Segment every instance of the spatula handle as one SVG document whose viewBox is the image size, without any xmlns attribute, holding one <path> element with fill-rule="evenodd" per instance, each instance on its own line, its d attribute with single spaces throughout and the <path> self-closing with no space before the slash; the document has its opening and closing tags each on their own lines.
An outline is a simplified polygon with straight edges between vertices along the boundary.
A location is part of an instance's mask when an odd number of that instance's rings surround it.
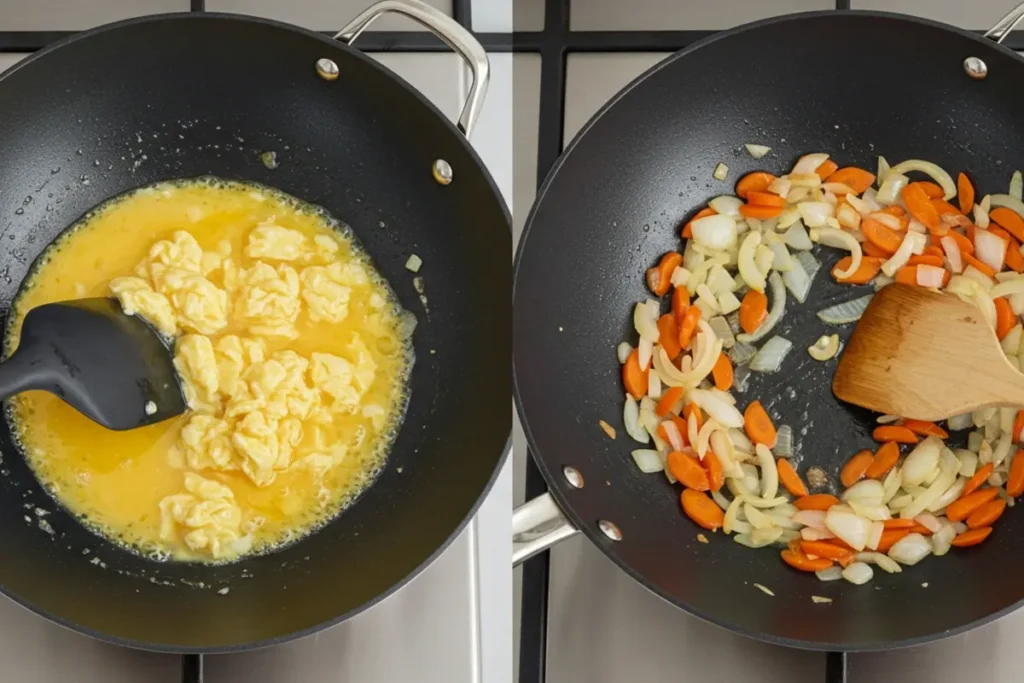
<svg viewBox="0 0 1024 683">
<path fill-rule="evenodd" d="M 61 390 L 52 382 L 46 365 L 38 358 L 34 358 L 23 352 L 16 352 L 11 358 L 0 364 L 0 401 L 5 400 L 23 391 L 35 389 L 45 389 L 61 396 Z"/>
</svg>

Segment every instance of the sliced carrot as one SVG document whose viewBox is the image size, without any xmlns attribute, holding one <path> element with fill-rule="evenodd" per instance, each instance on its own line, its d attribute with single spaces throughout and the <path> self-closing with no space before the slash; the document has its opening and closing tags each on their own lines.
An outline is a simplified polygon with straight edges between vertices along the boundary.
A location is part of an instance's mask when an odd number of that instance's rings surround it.
<svg viewBox="0 0 1024 683">
<path fill-rule="evenodd" d="M 627 391 L 634 399 L 639 400 L 647 393 L 648 385 L 648 374 L 649 370 L 641 370 L 639 360 L 639 353 L 637 349 L 634 349 L 623 365 L 622 373 L 624 385 Z"/>
<path fill-rule="evenodd" d="M 667 293 L 671 283 L 671 276 L 673 272 L 682 262 L 682 254 L 675 252 L 667 252 L 661 259 L 659 263 L 656 267 L 648 269 L 646 273 L 647 284 L 653 293 L 660 297 Z"/>
<path fill-rule="evenodd" d="M 1020 443 L 1022 432 L 1024 432 L 1024 410 L 1020 410 L 1016 415 L 1013 427 L 1012 436 L 1013 443 Z"/>
<path fill-rule="evenodd" d="M 840 503 L 839 499 L 832 495 L 828 494 L 813 494 L 800 497 L 794 500 L 793 505 L 800 510 L 827 510 L 831 507 Z"/>
<path fill-rule="evenodd" d="M 989 212 L 990 219 L 1006 230 L 1018 240 L 1024 242 L 1024 220 L 1016 212 L 1004 207 L 997 207 Z"/>
<path fill-rule="evenodd" d="M 979 527 L 967 531 L 955 537 L 950 543 L 956 547 L 968 547 L 980 544 L 992 533 L 992 527 Z"/>
<path fill-rule="evenodd" d="M 960 498 L 947 506 L 946 515 L 950 522 L 955 522 L 962 521 L 968 517 L 975 511 L 982 506 L 996 498 L 998 494 L 998 489 L 994 488 L 986 488 L 974 492 L 964 498 Z"/>
<path fill-rule="evenodd" d="M 736 195 L 745 200 L 750 192 L 762 192 L 766 191 L 768 187 L 777 177 L 769 173 L 761 171 L 757 171 L 749 173 L 741 178 L 737 183 L 736 188 Z"/>
<path fill-rule="evenodd" d="M 690 294 L 685 286 L 675 287 L 673 292 L 671 304 L 672 312 L 678 323 L 682 321 L 682 319 L 690 305 Z"/>
<path fill-rule="evenodd" d="M 866 257 L 882 258 L 883 262 L 889 258 L 892 255 L 871 242 L 866 241 L 861 244 L 865 258 Z"/>
<path fill-rule="evenodd" d="M 927 536 L 932 534 L 933 532 L 929 529 L 915 520 L 915 524 L 909 528 L 909 533 L 916 533 Z"/>
<path fill-rule="evenodd" d="M 883 425 L 876 428 L 873 432 L 873 439 L 879 442 L 893 441 L 899 443 L 905 443 L 914 444 L 918 442 L 918 437 L 908 428 L 896 425 Z"/>
<path fill-rule="evenodd" d="M 908 184 L 910 185 L 915 185 L 919 187 L 929 199 L 938 199 L 944 197 L 944 191 L 938 184 L 928 181 L 916 181 Z"/>
<path fill-rule="evenodd" d="M 776 430 L 770 418 L 760 402 L 756 400 L 748 405 L 744 413 L 745 430 L 749 438 L 756 444 L 762 444 L 770 448 L 774 448 L 777 435 Z"/>
<path fill-rule="evenodd" d="M 879 479 L 886 475 L 897 462 L 899 457 L 899 445 L 895 442 L 890 441 L 884 443 L 879 447 L 874 456 L 872 462 L 864 473 L 866 478 Z"/>
<path fill-rule="evenodd" d="M 844 466 L 841 471 L 840 478 L 844 486 L 848 488 L 864 477 L 866 471 L 874 459 L 874 455 L 868 450 L 863 450 L 854 455 Z"/>
<path fill-rule="evenodd" d="M 861 194 L 869 188 L 875 181 L 875 175 L 863 169 L 855 167 L 846 167 L 837 170 L 824 179 L 827 182 L 842 183 L 853 189 L 856 194 Z"/>
<path fill-rule="evenodd" d="M 831 159 L 827 159 L 819 165 L 815 172 L 823 182 L 838 169 L 838 165 Z"/>
<path fill-rule="evenodd" d="M 866 218 L 861 221 L 861 229 L 868 241 L 890 256 L 896 252 L 902 242 L 902 236 L 895 231 L 874 219 Z"/>
<path fill-rule="evenodd" d="M 708 491 L 710 487 L 707 474 L 697 458 L 691 454 L 678 451 L 672 451 L 667 455 L 666 465 L 673 477 L 685 486 L 696 491 Z"/>
<path fill-rule="evenodd" d="M 1024 273 L 1024 255 L 1021 254 L 1019 245 L 1011 244 L 1008 245 L 1005 257 L 1005 262 L 1006 266 L 1018 273 Z"/>
<path fill-rule="evenodd" d="M 993 300 L 995 305 L 996 313 L 996 327 L 997 337 L 1001 340 L 1006 337 L 1016 324 L 1017 317 L 1006 297 L 995 297 Z"/>
<path fill-rule="evenodd" d="M 965 263 L 972 266 L 986 275 L 990 277 L 995 277 L 996 271 L 986 264 L 976 258 L 970 254 L 961 252 L 963 253 L 961 255 Z"/>
<path fill-rule="evenodd" d="M 803 540 L 801 543 L 801 550 L 806 555 L 813 555 L 833 560 L 841 560 L 855 555 L 854 551 L 823 541 L 811 541 Z"/>
<path fill-rule="evenodd" d="M 958 176 L 957 182 L 958 194 L 958 200 L 961 212 L 966 214 L 973 211 L 975 194 L 974 188 L 970 181 L 965 174 L 961 172 Z"/>
<path fill-rule="evenodd" d="M 982 486 L 995 469 L 993 463 L 986 463 L 983 467 L 979 468 L 976 472 L 965 484 L 960 496 L 957 498 L 961 499 L 965 498 L 973 493 Z"/>
<path fill-rule="evenodd" d="M 886 553 L 898 541 L 909 534 L 912 527 L 900 528 L 884 529 L 875 552 Z"/>
<path fill-rule="evenodd" d="M 908 529 L 914 527 L 917 523 L 914 519 L 898 518 L 891 518 L 893 519 L 884 520 L 883 525 L 884 529 Z"/>
<path fill-rule="evenodd" d="M 741 328 L 748 334 L 752 334 L 767 318 L 768 299 L 764 293 L 751 289 L 744 296 L 739 311 L 739 320 Z"/>
<path fill-rule="evenodd" d="M 688 421 L 691 414 L 695 414 L 695 418 L 698 432 L 703 424 L 703 419 L 702 412 L 698 405 L 692 401 L 683 408 L 682 415 L 683 419 Z"/>
<path fill-rule="evenodd" d="M 679 331 L 678 340 L 679 346 L 683 349 L 688 349 L 689 347 L 701 316 L 701 309 L 696 306 L 690 306 L 684 315 L 682 320 L 679 324 Z"/>
<path fill-rule="evenodd" d="M 917 285 L 917 266 L 905 266 L 897 270 L 895 277 L 896 282 L 909 285 Z"/>
<path fill-rule="evenodd" d="M 937 256 L 921 254 L 923 255 L 912 255 L 908 261 L 907 265 L 912 266 L 923 265 L 927 265 L 941 268 L 944 267 L 944 262 L 942 258 Z"/>
<path fill-rule="evenodd" d="M 756 191 L 752 191 L 748 193 L 747 200 L 750 205 L 758 206 L 775 207 L 781 208 L 785 206 L 785 199 L 775 193 Z"/>
<path fill-rule="evenodd" d="M 723 351 L 713 366 L 712 375 L 714 382 L 716 388 L 722 391 L 727 391 L 733 386 L 733 368 L 729 358 Z"/>
<path fill-rule="evenodd" d="M 686 420 L 677 415 L 669 413 L 668 418 L 673 424 L 675 424 L 684 442 L 689 446 L 688 431 L 688 424 Z"/>
<path fill-rule="evenodd" d="M 1024 450 L 1018 450 L 1014 456 L 1010 466 L 1006 488 L 1007 494 L 1014 497 L 1024 494 Z"/>
<path fill-rule="evenodd" d="M 705 493 L 686 488 L 681 495 L 681 502 L 684 512 L 697 524 L 703 528 L 714 531 L 721 527 L 724 522 L 724 511 Z"/>
<path fill-rule="evenodd" d="M 675 405 L 682 399 L 684 392 L 683 387 L 672 387 L 664 391 L 655 408 L 655 414 L 659 417 L 664 417 L 670 413 Z"/>
<path fill-rule="evenodd" d="M 766 206 L 751 204 L 744 204 L 739 207 L 739 211 L 741 215 L 748 218 L 765 219 L 773 218 L 778 216 L 783 212 L 783 207 L 779 206 Z"/>
<path fill-rule="evenodd" d="M 989 527 L 1000 518 L 1007 506 L 1006 500 L 997 498 L 985 504 L 972 513 L 965 521 L 969 529 L 973 529 L 981 527 Z"/>
<path fill-rule="evenodd" d="M 827 569 L 833 565 L 833 561 L 823 557 L 812 559 L 802 552 L 797 552 L 787 549 L 780 552 L 784 562 L 795 569 L 808 572 L 813 572 Z"/>
<path fill-rule="evenodd" d="M 701 462 L 707 473 L 710 491 L 719 491 L 722 487 L 724 483 L 724 472 L 720 461 L 713 451 L 709 449 L 705 454 L 704 458 Z"/>
<path fill-rule="evenodd" d="M 690 239 L 693 237 L 692 232 L 692 226 L 693 222 L 701 218 L 717 214 L 718 213 L 709 207 L 705 207 L 696 213 L 690 220 L 686 222 L 680 235 L 685 239 Z"/>
<path fill-rule="evenodd" d="M 852 257 L 846 256 L 839 260 L 832 270 L 832 275 L 836 282 L 843 284 L 865 284 L 874 278 L 880 270 L 882 265 L 886 259 L 882 258 L 866 256 L 862 258 L 860 266 L 851 276 L 844 278 L 838 277 L 838 272 L 844 271 L 848 269 L 852 262 Z"/>
<path fill-rule="evenodd" d="M 947 235 L 953 238 L 957 243 L 961 254 L 973 254 L 974 252 L 973 240 L 961 233 L 955 230 L 951 230 Z"/>
<path fill-rule="evenodd" d="M 951 214 L 959 216 L 963 215 L 956 206 L 941 198 L 934 198 L 930 201 L 940 216 Z"/>
<path fill-rule="evenodd" d="M 905 419 L 900 424 L 916 434 L 923 436 L 935 436 L 941 439 L 949 438 L 948 432 L 932 422 L 919 420 Z"/>
<path fill-rule="evenodd" d="M 664 349 L 671 360 L 673 360 L 681 353 L 681 348 L 679 345 L 679 331 L 675 316 L 671 312 L 663 315 L 658 319 L 657 324 L 659 332 L 659 342 Z"/>
<path fill-rule="evenodd" d="M 923 254 L 929 256 L 934 256 L 941 260 L 944 258 L 945 254 L 943 249 L 937 246 L 930 245 L 925 247 Z"/>
<path fill-rule="evenodd" d="M 786 459 L 783 458 L 778 460 L 777 465 L 779 480 L 787 491 L 792 495 L 796 497 L 807 496 L 809 492 L 805 484 L 803 483 L 793 465 Z"/>
<path fill-rule="evenodd" d="M 902 190 L 901 195 L 908 209 L 913 217 L 926 226 L 929 231 L 933 233 L 948 232 L 948 226 L 943 226 L 938 212 L 931 202 L 920 183 L 910 183 Z"/>
</svg>

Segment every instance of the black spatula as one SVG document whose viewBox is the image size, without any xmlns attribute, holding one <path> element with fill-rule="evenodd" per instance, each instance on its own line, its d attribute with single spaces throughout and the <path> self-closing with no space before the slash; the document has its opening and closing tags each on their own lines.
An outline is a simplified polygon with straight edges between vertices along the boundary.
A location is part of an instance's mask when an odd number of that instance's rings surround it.
<svg viewBox="0 0 1024 683">
<path fill-rule="evenodd" d="M 51 392 L 97 423 L 114 430 L 126 430 L 162 421 L 183 413 L 186 406 L 175 371 L 171 352 L 156 331 L 139 317 L 125 315 L 116 299 L 91 298 L 43 305 L 29 311 L 23 323 L 19 345 L 10 359 L 0 365 L 0 401 L 25 390 L 37 389 Z"/>
</svg>

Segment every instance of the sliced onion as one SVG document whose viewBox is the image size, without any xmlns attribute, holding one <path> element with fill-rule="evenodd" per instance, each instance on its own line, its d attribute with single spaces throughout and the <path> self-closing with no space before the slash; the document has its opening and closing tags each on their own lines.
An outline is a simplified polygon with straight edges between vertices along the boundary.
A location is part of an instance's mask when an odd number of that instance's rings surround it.
<svg viewBox="0 0 1024 683">
<path fill-rule="evenodd" d="M 928 512 L 917 515 L 914 519 L 914 521 L 919 523 L 933 533 L 937 532 L 942 528 L 942 524 L 938 519 L 938 518 Z"/>
<path fill-rule="evenodd" d="M 750 370 L 758 372 L 771 373 L 777 372 L 781 367 L 782 363 L 792 348 L 792 343 L 788 340 L 780 336 L 774 336 L 765 343 L 752 360 L 749 366 Z"/>
<path fill-rule="evenodd" d="M 774 257 L 772 264 L 773 269 L 783 273 L 790 271 L 793 267 L 793 260 L 781 238 L 774 233 L 766 233 L 765 242 L 768 247 L 772 250 Z"/>
<path fill-rule="evenodd" d="M 792 249 L 805 251 L 812 249 L 813 244 L 808 235 L 805 226 L 801 221 L 796 220 L 782 236 L 783 242 Z"/>
<path fill-rule="evenodd" d="M 738 429 L 730 429 L 728 432 L 728 437 L 730 441 L 737 450 L 749 453 L 752 453 L 754 449 L 753 445 L 744 432 Z"/>
<path fill-rule="evenodd" d="M 963 264 L 962 255 L 958 243 L 953 237 L 947 235 L 940 238 L 940 243 L 950 264 L 950 268 L 953 273 L 958 274 L 963 271 Z"/>
<path fill-rule="evenodd" d="M 800 220 L 800 214 L 798 208 L 795 206 L 789 206 L 778 216 L 775 230 L 785 230 L 796 222 Z"/>
<path fill-rule="evenodd" d="M 828 159 L 830 155 L 823 153 L 813 153 L 802 156 L 793 167 L 791 174 L 814 174 L 818 167 Z"/>
<path fill-rule="evenodd" d="M 916 564 L 926 557 L 931 553 L 931 545 L 925 537 L 917 533 L 911 533 L 899 540 L 889 549 L 888 556 L 901 564 L 911 566 Z"/>
<path fill-rule="evenodd" d="M 918 233 L 908 231 L 896 252 L 881 267 L 883 273 L 889 276 L 894 276 L 897 271 L 906 265 L 912 255 L 921 253 L 926 245 L 927 240 L 926 236 Z"/>
<path fill-rule="evenodd" d="M 692 224 L 692 232 L 695 242 L 700 245 L 711 249 L 720 250 L 727 249 L 735 244 L 737 240 L 737 228 L 735 219 L 727 215 L 716 214 L 695 220 Z"/>
<path fill-rule="evenodd" d="M 821 581 L 834 581 L 842 578 L 842 568 L 837 566 L 832 566 L 822 570 L 817 570 L 815 573 L 816 577 Z"/>
<path fill-rule="evenodd" d="M 792 183 L 786 176 L 775 178 L 768 186 L 767 191 L 773 193 L 782 197 L 786 197 L 792 188 Z"/>
<path fill-rule="evenodd" d="M 881 481 L 873 479 L 865 479 L 855 483 L 854 485 L 846 489 L 842 495 L 842 501 L 849 502 L 855 501 L 867 505 L 881 505 L 884 494 L 884 487 Z"/>
<path fill-rule="evenodd" d="M 898 173 L 903 174 L 913 171 L 919 171 L 931 177 L 934 181 L 940 185 L 944 192 L 944 199 L 948 201 L 957 195 L 957 190 L 956 185 L 950 175 L 937 165 L 928 161 L 916 159 L 910 159 L 895 165 L 890 168 L 890 173 L 894 174 Z"/>
<path fill-rule="evenodd" d="M 867 295 L 860 298 L 838 304 L 818 312 L 817 315 L 823 322 L 830 324 L 845 324 L 859 320 L 865 310 L 873 297 L 873 295 Z"/>
<path fill-rule="evenodd" d="M 918 286 L 927 287 L 941 288 L 947 273 L 943 268 L 927 264 L 922 264 L 917 266 L 916 279 Z"/>
<path fill-rule="evenodd" d="M 1011 432 L 1002 432 L 1000 439 L 996 447 L 993 449 L 992 460 L 993 465 L 997 467 L 1006 459 L 1013 445 Z"/>
<path fill-rule="evenodd" d="M 882 503 L 887 505 L 893 499 L 900 488 L 902 484 L 902 470 L 893 468 L 889 473 L 883 483 L 884 489 Z"/>
<path fill-rule="evenodd" d="M 1020 294 L 1024 293 L 1024 277 L 1018 277 L 1013 279 L 1009 279 L 1001 282 L 992 287 L 988 294 L 993 298 L 1004 296 L 1009 296 L 1015 294 Z"/>
<path fill-rule="evenodd" d="M 689 394 L 690 399 L 715 420 L 727 428 L 741 428 L 744 424 L 743 415 L 734 406 L 713 393 L 695 388 Z"/>
<path fill-rule="evenodd" d="M 844 579 L 856 585 L 861 585 L 870 581 L 873 577 L 873 571 L 868 564 L 861 562 L 853 562 L 843 569 L 841 574 Z"/>
<path fill-rule="evenodd" d="M 820 202 L 808 201 L 797 204 L 804 224 L 809 228 L 817 228 L 825 226 L 827 219 L 833 216 L 835 211 L 835 207 L 827 202 L 822 201 Z"/>
<path fill-rule="evenodd" d="M 851 194 L 852 195 L 847 195 L 846 202 L 857 211 L 860 216 L 865 217 L 872 213 L 877 211 L 883 207 L 881 207 L 870 203 L 861 198 Z"/>
<path fill-rule="evenodd" d="M 891 205 L 897 203 L 904 188 L 909 182 L 909 178 L 902 174 L 897 172 L 890 171 L 885 180 L 880 187 L 875 198 L 876 202 L 882 205 Z"/>
<path fill-rule="evenodd" d="M 660 336 L 660 332 L 657 326 L 659 307 L 655 300 L 653 309 L 647 302 L 641 302 L 637 304 L 634 309 L 634 326 L 641 339 L 646 339 L 652 342 L 657 341 Z"/>
<path fill-rule="evenodd" d="M 902 572 L 901 566 L 889 557 L 883 554 L 875 552 L 866 552 L 864 553 L 859 553 L 855 558 L 857 561 L 876 565 L 880 568 L 889 573 L 898 573 Z"/>
<path fill-rule="evenodd" d="M 748 521 L 754 529 L 766 529 L 773 526 L 773 522 L 769 516 L 748 503 L 744 505 L 743 511 Z"/>
<path fill-rule="evenodd" d="M 890 166 L 886 159 L 882 156 L 878 156 L 878 161 L 876 179 L 878 184 L 881 185 L 884 181 L 890 171 Z"/>
<path fill-rule="evenodd" d="M 799 259 L 792 259 L 790 270 L 783 274 L 783 281 L 786 287 L 792 293 L 799 303 L 804 303 L 810 290 L 812 282 Z"/>
<path fill-rule="evenodd" d="M 662 395 L 662 384 L 660 380 L 660 377 L 657 372 L 648 372 L 648 384 L 647 395 L 653 399 L 656 400 L 660 399 Z"/>
<path fill-rule="evenodd" d="M 997 272 L 1001 271 L 1004 264 L 1007 242 L 1002 238 L 995 234 L 983 229 L 977 229 L 974 236 L 975 252 L 974 256 Z"/>
<path fill-rule="evenodd" d="M 1020 201 L 1024 196 L 1024 177 L 1021 172 L 1022 171 L 1017 170 L 1012 175 L 1009 187 L 1008 195 Z"/>
<path fill-rule="evenodd" d="M 638 468 L 644 473 L 647 474 L 663 471 L 664 467 L 660 457 L 656 450 L 642 449 L 632 450 L 631 455 Z"/>
<path fill-rule="evenodd" d="M 708 345 L 706 350 L 695 364 L 692 370 L 685 373 L 674 366 L 663 348 L 659 346 L 654 356 L 654 365 L 663 382 L 670 386 L 678 386 L 688 388 L 694 388 L 705 378 L 709 375 L 723 348 L 722 341 L 717 339 Z M 705 325 L 706 321 L 701 321 Z"/>
<path fill-rule="evenodd" d="M 738 252 L 737 259 L 739 272 L 747 285 L 752 289 L 763 292 L 765 287 L 765 277 L 758 268 L 754 260 L 756 251 L 762 240 L 761 234 L 757 232 L 752 232 L 744 238 Z"/>
<path fill-rule="evenodd" d="M 743 365 L 747 363 L 756 355 L 757 351 L 756 347 L 746 343 L 738 341 L 733 347 L 729 354 L 730 358 L 735 365 Z"/>
<path fill-rule="evenodd" d="M 707 419 L 698 432 L 697 439 L 691 442 L 694 446 L 700 460 L 703 460 L 709 450 L 711 437 L 716 431 L 722 430 L 722 426 L 713 419 Z"/>
<path fill-rule="evenodd" d="M 881 521 L 874 521 L 871 526 L 866 543 L 866 548 L 872 550 L 876 550 L 881 541 L 881 537 L 884 530 L 884 523 Z"/>
<path fill-rule="evenodd" d="M 738 342 L 747 343 L 753 343 L 762 339 L 772 330 L 782 317 L 785 311 L 786 299 L 786 291 L 781 276 L 776 272 L 772 272 L 767 280 L 771 284 L 772 300 L 772 307 L 765 321 L 757 328 L 753 334 L 741 334 L 736 337 Z"/>
<path fill-rule="evenodd" d="M 909 484 L 914 485 L 921 484 L 931 472 L 938 469 L 942 446 L 942 442 L 936 438 L 929 437 L 917 445 L 906 458 L 902 467 L 903 485 Z"/>
<path fill-rule="evenodd" d="M 735 343 L 735 336 L 725 318 L 721 316 L 717 316 L 712 318 L 708 321 L 710 326 L 715 333 L 717 337 L 723 341 L 723 347 L 729 349 L 733 347 Z"/>
<path fill-rule="evenodd" d="M 940 473 L 932 483 L 922 492 L 915 495 L 912 502 L 900 510 L 900 517 L 907 519 L 912 518 L 923 512 L 934 503 L 955 483 L 959 467 L 959 463 L 954 454 L 948 449 L 943 448 L 940 460 Z M 906 472 L 904 472 L 904 490 L 911 486 L 906 483 Z M 936 437 L 928 437 L 933 440 Z"/>
<path fill-rule="evenodd" d="M 939 530 L 932 535 L 929 539 L 932 547 L 932 553 L 937 556 L 945 555 L 949 551 L 951 544 L 957 533 L 953 526 L 948 523 L 944 523 Z"/>
<path fill-rule="evenodd" d="M 742 469 L 735 458 L 735 450 L 729 440 L 726 431 L 720 430 L 716 430 L 711 434 L 710 441 L 711 450 L 714 452 L 720 463 L 724 474 L 728 477 L 742 476 Z"/>
<path fill-rule="evenodd" d="M 669 420 L 667 420 L 662 422 L 661 427 L 664 431 L 671 447 L 675 451 L 682 451 L 685 447 L 685 442 L 681 433 L 675 423 Z"/>
<path fill-rule="evenodd" d="M 774 499 L 778 490 L 778 474 L 776 461 L 772 453 L 766 445 L 758 443 L 755 447 L 755 452 L 761 472 L 760 483 L 760 488 L 761 496 L 765 499 Z"/>
<path fill-rule="evenodd" d="M 861 265 L 863 253 L 860 245 L 852 235 L 846 232 L 830 228 L 821 228 L 816 231 L 818 242 L 830 247 L 849 250 L 851 257 L 851 264 L 845 271 L 836 271 L 835 276 L 839 278 L 850 278 Z"/>
<path fill-rule="evenodd" d="M 645 338 L 641 338 L 638 344 L 638 359 L 640 367 L 642 371 L 647 371 L 650 365 L 654 349 L 654 343 L 650 340 Z"/>
<path fill-rule="evenodd" d="M 748 143 L 744 145 L 749 154 L 755 159 L 759 159 L 762 158 L 770 152 L 772 148 L 762 145 Z"/>
<path fill-rule="evenodd" d="M 627 342 L 621 342 L 616 348 L 616 354 L 620 364 L 624 364 L 633 351 L 633 347 Z"/>
<path fill-rule="evenodd" d="M 990 223 L 989 211 L 988 207 L 990 203 L 990 197 L 986 195 L 981 204 L 975 204 L 973 211 L 975 224 L 979 227 L 985 229 L 989 227 Z"/>
<path fill-rule="evenodd" d="M 687 439 L 689 443 L 696 443 L 699 439 L 699 430 L 697 420 L 697 411 L 692 411 L 687 419 Z"/>
<path fill-rule="evenodd" d="M 778 428 L 775 445 L 773 449 L 776 457 L 787 458 L 791 456 L 793 452 L 792 447 L 792 428 L 788 425 L 783 425 Z"/>
<path fill-rule="evenodd" d="M 825 540 L 835 538 L 835 534 L 827 530 L 821 530 L 810 527 L 806 527 L 800 530 L 800 535 L 803 540 L 812 541 Z"/>
<path fill-rule="evenodd" d="M 708 203 L 709 207 L 714 210 L 717 214 L 728 216 L 734 219 L 738 219 L 741 217 L 740 208 L 744 202 L 738 197 L 730 195 L 723 195 L 711 199 Z"/>
<path fill-rule="evenodd" d="M 736 497 L 725 512 L 723 524 L 723 531 L 728 534 L 734 531 L 741 533 L 750 533 L 752 529 L 751 525 L 744 521 L 738 520 L 738 514 L 743 504 L 743 499 L 740 497 Z"/>
<path fill-rule="evenodd" d="M 880 504 L 868 504 L 851 500 L 847 502 L 853 511 L 860 516 L 873 522 L 891 519 L 892 515 L 888 507 Z"/>
<path fill-rule="evenodd" d="M 945 508 L 950 504 L 959 498 L 963 490 L 967 480 L 960 476 L 937 500 L 925 509 L 929 512 L 935 513 Z"/>
<path fill-rule="evenodd" d="M 845 203 L 837 209 L 836 217 L 840 225 L 844 228 L 854 230 L 860 228 L 861 216 L 849 203 Z"/>
<path fill-rule="evenodd" d="M 899 218 L 893 215 L 879 211 L 870 214 L 867 217 L 876 221 L 895 231 L 902 232 L 903 228 Z"/>
<path fill-rule="evenodd" d="M 826 512 L 826 528 L 857 551 L 864 550 L 871 526 L 869 521 L 859 516 L 847 508 L 842 510 L 841 506 L 835 505 Z"/>
<path fill-rule="evenodd" d="M 825 530 L 825 511 L 815 510 L 801 510 L 793 515 L 793 520 L 798 523 L 810 528 L 821 530 Z"/>
<path fill-rule="evenodd" d="M 646 444 L 650 442 L 649 434 L 640 421 L 640 409 L 636 400 L 631 395 L 626 394 L 623 416 L 625 428 L 628 435 L 639 443 Z"/>
</svg>

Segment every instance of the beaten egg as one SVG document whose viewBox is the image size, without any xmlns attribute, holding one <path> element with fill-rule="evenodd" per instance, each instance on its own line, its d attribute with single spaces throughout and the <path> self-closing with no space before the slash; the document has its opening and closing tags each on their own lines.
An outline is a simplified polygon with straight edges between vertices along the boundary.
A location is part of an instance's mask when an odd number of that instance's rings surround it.
<svg viewBox="0 0 1024 683">
<path fill-rule="evenodd" d="M 11 352 L 26 311 L 45 303 L 94 296 L 116 296 L 125 313 L 142 316 L 170 341 L 189 410 L 178 418 L 127 432 L 107 431 L 49 393 L 28 391 L 9 401 L 8 414 L 26 458 L 50 493 L 95 531 L 148 556 L 220 563 L 296 540 L 332 518 L 369 485 L 381 467 L 403 417 L 411 362 L 412 319 L 347 231 L 323 211 L 268 188 L 211 178 L 150 185 L 95 209 L 42 254 L 15 303 L 7 340 Z"/>
</svg>

